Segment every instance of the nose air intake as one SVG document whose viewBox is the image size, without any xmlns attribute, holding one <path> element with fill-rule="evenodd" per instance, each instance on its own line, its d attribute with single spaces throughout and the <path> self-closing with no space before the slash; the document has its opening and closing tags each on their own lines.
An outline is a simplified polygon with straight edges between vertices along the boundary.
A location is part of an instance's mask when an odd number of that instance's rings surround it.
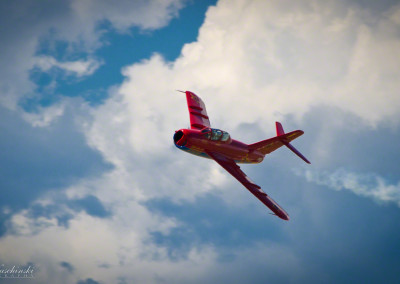
<svg viewBox="0 0 400 284">
<path fill-rule="evenodd" d="M 175 144 L 179 146 L 183 146 L 185 143 L 184 134 L 182 130 L 178 130 L 180 131 L 176 131 L 173 137 L 174 141 Z"/>
</svg>

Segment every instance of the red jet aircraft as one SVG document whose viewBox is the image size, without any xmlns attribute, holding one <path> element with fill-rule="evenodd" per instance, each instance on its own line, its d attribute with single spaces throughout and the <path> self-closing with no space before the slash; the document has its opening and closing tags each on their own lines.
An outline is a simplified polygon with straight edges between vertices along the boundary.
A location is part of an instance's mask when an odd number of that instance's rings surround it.
<svg viewBox="0 0 400 284">
<path fill-rule="evenodd" d="M 276 121 L 276 126 L 277 136 L 272 138 L 254 143 L 249 145 L 233 139 L 230 136 L 227 132 L 217 129 L 211 128 L 205 105 L 199 97 L 190 91 L 185 91 L 186 95 L 190 118 L 191 129 L 182 129 L 175 131 L 173 139 L 177 148 L 187 152 L 198 156 L 215 160 L 221 166 L 226 170 L 241 183 L 256 197 L 264 204 L 273 211 L 275 215 L 285 220 L 289 220 L 289 215 L 270 197 L 257 185 L 249 179 L 247 175 L 241 170 L 237 163 L 261 163 L 266 155 L 285 145 L 292 151 L 307 163 L 311 163 L 289 143 L 300 136 L 305 132 L 298 130 L 285 133 L 281 124 Z"/>
</svg>

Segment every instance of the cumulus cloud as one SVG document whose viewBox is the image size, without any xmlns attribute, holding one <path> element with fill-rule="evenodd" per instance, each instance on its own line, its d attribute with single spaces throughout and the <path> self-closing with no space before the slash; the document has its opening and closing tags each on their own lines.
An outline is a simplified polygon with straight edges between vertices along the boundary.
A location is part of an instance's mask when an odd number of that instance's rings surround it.
<svg viewBox="0 0 400 284">
<path fill-rule="evenodd" d="M 386 120 L 397 122 L 400 103 L 396 92 L 399 88 L 398 47 L 400 39 L 397 33 L 399 24 L 396 16 L 400 7 L 394 7 L 389 11 L 375 15 L 357 6 L 348 7 L 337 1 L 314 2 L 310 1 L 222 1 L 208 11 L 197 41 L 184 46 L 180 57 L 175 62 L 166 62 L 160 55 L 154 54 L 150 59 L 123 68 L 124 82 L 110 91 L 110 97 L 101 105 L 90 109 L 91 118 L 81 121 L 89 145 L 101 153 L 115 168 L 99 177 L 84 179 L 65 189 L 63 193 L 72 201 L 90 195 L 96 196 L 112 216 L 100 220 L 83 212 L 73 212 L 68 227 L 60 226 L 53 215 L 34 223 L 28 209 L 16 215 L 10 220 L 11 232 L 0 240 L 0 255 L 6 259 L 23 262 L 33 261 L 47 263 L 38 279 L 50 282 L 62 273 L 60 263 L 71 263 L 74 267 L 73 280 L 95 278 L 116 282 L 121 276 L 141 282 L 156 282 L 163 278 L 173 282 L 185 282 L 190 277 L 199 277 L 225 266 L 218 262 L 218 249 L 206 243 L 191 247 L 185 259 L 172 263 L 164 249 L 152 242 L 151 233 L 156 231 L 166 235 L 181 225 L 179 221 L 150 211 L 144 204 L 154 198 L 167 198 L 175 202 L 189 202 L 206 193 L 224 194 L 230 185 L 218 165 L 178 152 L 171 143 L 174 130 L 185 127 L 189 124 L 185 98 L 174 89 L 187 89 L 198 93 L 206 103 L 212 125 L 235 131 L 244 123 L 262 125 L 262 130 L 268 133 L 272 120 L 292 116 L 300 120 L 313 106 L 329 105 L 358 116 L 363 125 L 376 125 Z M 340 189 L 347 188 L 362 195 L 398 203 L 398 185 L 389 185 L 376 176 L 372 187 L 366 184 L 363 178 L 346 174 L 336 174 L 333 179 L 310 174 L 309 181 Z M 84 21 L 86 12 L 96 19 L 109 19 L 119 30 L 133 24 L 125 12 L 113 7 L 107 12 L 108 3 L 82 2 L 73 2 L 72 10 L 77 12 L 75 16 Z M 91 70 L 89 66 L 79 68 L 48 58 L 41 68 L 53 66 L 83 74 Z M 240 256 L 234 266 L 240 268 L 244 255 L 251 262 L 254 253 L 271 253 L 271 248 L 263 246 L 255 249 L 234 251 Z M 285 257 L 275 263 L 289 263 L 296 267 L 297 258 L 284 248 L 272 254 L 278 256 L 283 252 Z M 164 14 L 160 21 L 143 23 L 141 28 L 156 28 L 169 18 Z M 166 6 L 161 6 L 161 11 L 171 11 L 166 7 L 178 8 L 180 1 Z M 192 174 L 191 165 L 196 158 L 196 175 Z M 37 125 L 45 125 L 51 120 L 38 119 Z M 68 39 L 68 31 L 62 30 L 61 34 Z M 21 253 L 15 254 L 14 247 L 20 247 Z M 47 203 L 55 203 L 50 195 Z M 271 264 L 270 269 L 278 268 Z"/>
<path fill-rule="evenodd" d="M 209 9 L 197 41 L 184 46 L 180 57 L 175 62 L 165 62 L 161 56 L 156 54 L 149 59 L 125 68 L 123 72 L 126 79 L 105 104 L 93 111 L 94 119 L 86 132 L 90 145 L 103 153 L 112 163 L 128 167 L 141 156 L 166 158 L 171 147 L 170 143 L 173 130 L 188 126 L 185 101 L 178 93 L 174 94 L 174 89 L 183 88 L 197 92 L 205 101 L 212 125 L 235 131 L 242 123 L 255 123 L 263 126 L 262 130 L 272 133 L 271 121 L 289 116 L 301 118 L 313 107 L 328 105 L 361 118 L 355 124 L 360 127 L 373 125 L 388 119 L 394 122 L 398 120 L 396 87 L 382 93 L 382 87 L 398 84 L 395 68 L 390 67 L 391 57 L 381 58 L 386 52 L 376 54 L 369 43 L 362 43 L 363 31 L 369 31 L 371 40 L 377 45 L 383 40 L 388 45 L 382 45 L 382 49 L 394 50 L 400 39 L 391 31 L 397 28 L 397 22 L 390 15 L 395 14 L 399 7 L 379 15 L 373 15 L 356 6 L 348 7 L 336 2 L 318 3 L 306 1 L 293 5 L 289 2 L 235 1 L 220 1 L 216 6 Z M 365 61 L 356 58 L 361 53 L 370 58 L 370 65 L 361 69 L 365 76 L 373 76 L 378 68 L 391 76 L 377 78 L 367 94 L 364 89 L 364 76 L 359 76 L 355 66 Z M 350 83 L 354 91 L 345 93 Z M 346 123 L 339 120 L 337 124 L 341 127 Z M 322 136 L 329 139 L 329 134 L 325 131 Z M 325 121 L 331 126 L 336 122 Z M 374 33 L 380 29 L 379 37 Z M 377 109 L 379 103 L 385 107 Z"/>
<path fill-rule="evenodd" d="M 158 283 L 164 281 L 178 283 L 197 283 L 212 282 L 216 279 L 224 280 L 229 275 L 228 279 L 241 279 L 237 282 L 242 282 L 252 278 L 257 270 L 264 270 L 264 279 L 284 279 L 287 269 L 294 271 L 299 271 L 299 263 L 297 257 L 285 247 L 258 243 L 252 247 L 238 249 L 225 261 L 220 261 L 216 248 L 211 245 L 192 246 L 185 257 L 171 261 L 166 248 L 158 246 L 148 241 L 143 242 L 141 232 L 136 226 L 138 222 L 149 221 L 155 225 L 162 224 L 158 221 L 154 224 L 150 215 L 129 201 L 128 206 L 133 206 L 137 216 L 131 216 L 121 223 L 122 215 L 116 216 L 109 220 L 101 220 L 83 213 L 78 214 L 71 220 L 68 228 L 59 227 L 54 219 L 38 219 L 34 225 L 26 216 L 27 212 L 23 212 L 13 217 L 13 227 L 15 234 L 3 238 L 0 248 L 2 258 L 20 263 L 26 263 L 33 260 L 36 268 L 32 283 L 54 282 L 75 283 L 80 279 L 91 278 L 98 281 L 115 282 L 122 278 L 129 282 L 152 283 Z M 242 272 L 243 263 L 252 263 L 252 267 Z M 263 259 L 268 254 L 268 261 L 258 262 L 254 259 Z"/>
<path fill-rule="evenodd" d="M 304 172 L 297 172 L 297 174 L 305 177 L 307 181 L 320 185 L 327 186 L 327 187 L 338 191 L 343 190 L 349 190 L 357 195 L 370 198 L 381 203 L 396 203 L 400 208 L 400 182 L 394 183 L 388 181 L 384 178 L 373 173 L 365 174 L 350 172 L 343 169 L 339 169 L 333 172 L 304 170 Z"/>
</svg>

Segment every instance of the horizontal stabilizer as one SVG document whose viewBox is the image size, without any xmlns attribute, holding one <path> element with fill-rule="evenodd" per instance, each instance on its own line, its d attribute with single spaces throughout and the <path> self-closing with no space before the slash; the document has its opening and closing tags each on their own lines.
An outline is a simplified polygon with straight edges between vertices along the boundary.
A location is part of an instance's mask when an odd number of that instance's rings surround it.
<svg viewBox="0 0 400 284">
<path fill-rule="evenodd" d="M 286 146 L 293 152 L 303 160 L 307 163 L 310 164 L 311 164 L 299 151 L 288 142 L 283 142 L 285 146 Z"/>
<path fill-rule="evenodd" d="M 286 141 L 289 142 L 297 138 L 302 135 L 303 135 L 303 131 L 299 130 L 297 130 L 285 134 L 268 139 L 257 142 L 249 145 L 249 149 L 252 150 L 256 150 L 260 152 L 265 155 L 270 153 L 285 145 L 282 141 Z"/>
<path fill-rule="evenodd" d="M 310 164 L 311 164 L 296 148 L 289 143 L 290 142 L 288 138 L 286 136 L 281 123 L 280 122 L 276 122 L 276 128 L 277 136 L 286 147 L 287 147 L 294 153 L 307 163 Z M 302 135 L 304 133 L 303 131 Z"/>
<path fill-rule="evenodd" d="M 289 143 L 293 140 L 304 134 L 303 130 L 297 130 L 287 133 L 286 134 L 280 122 L 276 122 L 276 128 L 277 136 L 266 140 L 261 141 L 248 145 L 250 150 L 255 150 L 260 152 L 265 155 L 266 155 L 274 151 L 283 146 L 287 147 L 307 163 L 310 164 L 310 162 L 295 148 Z"/>
</svg>

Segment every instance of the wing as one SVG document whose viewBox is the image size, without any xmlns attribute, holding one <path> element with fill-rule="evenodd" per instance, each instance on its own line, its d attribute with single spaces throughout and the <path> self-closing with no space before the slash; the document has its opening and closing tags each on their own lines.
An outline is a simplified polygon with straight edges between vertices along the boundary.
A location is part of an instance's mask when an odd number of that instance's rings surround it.
<svg viewBox="0 0 400 284">
<path fill-rule="evenodd" d="M 203 101 L 196 95 L 189 91 L 185 92 L 186 96 L 190 118 L 191 129 L 201 129 L 206 127 L 210 127 L 210 123 L 209 118 L 207 114 L 205 105 Z"/>
<path fill-rule="evenodd" d="M 260 187 L 252 182 L 248 177 L 233 160 L 226 157 L 220 154 L 212 152 L 207 152 L 207 154 L 239 181 L 241 183 L 256 197 L 279 217 L 285 220 L 289 220 L 289 215 L 270 197 L 266 193 L 262 191 Z"/>
</svg>

